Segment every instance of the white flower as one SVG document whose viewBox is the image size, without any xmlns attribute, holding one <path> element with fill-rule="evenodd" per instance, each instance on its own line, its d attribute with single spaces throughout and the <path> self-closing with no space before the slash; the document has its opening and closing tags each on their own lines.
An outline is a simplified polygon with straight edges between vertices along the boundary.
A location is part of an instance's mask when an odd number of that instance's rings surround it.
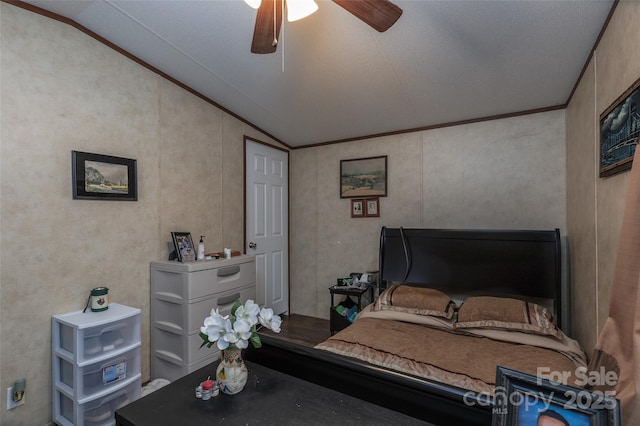
<svg viewBox="0 0 640 426">
<path fill-rule="evenodd" d="M 280 333 L 281 317 L 273 314 L 273 310 L 270 308 L 262 308 L 259 315 L 259 320 L 262 325 L 272 330 L 277 333 Z"/>
<path fill-rule="evenodd" d="M 216 342 L 225 332 L 227 325 L 228 321 L 230 326 L 229 320 L 225 317 L 221 316 L 216 309 L 211 311 L 211 316 L 205 318 L 203 327 L 201 327 L 201 332 L 207 335 L 208 342 Z"/>
<path fill-rule="evenodd" d="M 236 319 L 242 319 L 248 321 L 251 325 L 255 325 L 258 321 L 258 316 L 260 312 L 259 306 L 252 301 L 254 300 L 247 300 L 244 305 L 239 306 L 237 310 L 235 311 L 235 315 Z"/>
<path fill-rule="evenodd" d="M 209 349 L 215 342 L 219 350 L 226 350 L 231 344 L 240 349 L 247 349 L 249 341 L 258 349 L 261 345 L 260 338 L 256 331 L 256 325 L 258 322 L 264 326 L 276 332 L 280 332 L 281 319 L 278 315 L 274 315 L 272 309 L 268 308 L 261 309 L 253 300 L 247 300 L 244 305 L 238 299 L 234 304 L 231 310 L 231 316 L 222 316 L 217 309 L 212 309 L 210 316 L 205 318 L 203 326 L 200 329 L 200 336 L 203 341 L 201 346 L 207 346 Z"/>
<path fill-rule="evenodd" d="M 237 319 L 233 326 L 234 332 L 238 335 L 239 339 L 248 341 L 250 339 L 252 332 L 252 324 L 250 322 L 243 319 Z"/>
</svg>

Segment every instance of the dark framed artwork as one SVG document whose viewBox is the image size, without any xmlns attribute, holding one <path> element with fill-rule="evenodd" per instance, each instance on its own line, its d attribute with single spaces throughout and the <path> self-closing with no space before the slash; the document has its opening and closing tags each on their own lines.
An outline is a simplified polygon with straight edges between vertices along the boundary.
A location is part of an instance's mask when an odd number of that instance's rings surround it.
<svg viewBox="0 0 640 426">
<path fill-rule="evenodd" d="M 366 216 L 369 217 L 380 217 L 380 213 L 379 198 L 370 198 L 372 199 L 367 199 L 365 200 L 366 208 Z"/>
<path fill-rule="evenodd" d="M 348 198 L 383 197 L 387 196 L 387 156 L 374 157 L 344 160 L 340 160 L 340 198 Z"/>
<path fill-rule="evenodd" d="M 496 377 L 496 387 L 494 393 L 494 406 L 492 418 L 492 426 L 525 426 L 543 424 L 552 424 L 578 426 L 621 426 L 621 412 L 619 400 L 600 391 L 592 391 L 556 382 L 543 378 L 498 366 Z M 564 373 L 578 377 L 578 370 L 569 372 L 554 372 Z"/>
<path fill-rule="evenodd" d="M 137 201 L 137 167 L 136 160 L 112 156 L 76 151 L 72 151 L 72 171 L 73 199 L 110 200 Z"/>
<path fill-rule="evenodd" d="M 193 242 L 191 234 L 188 232 L 171 232 L 173 242 L 177 260 L 180 262 L 191 262 L 196 260 L 196 251 Z"/>
<path fill-rule="evenodd" d="M 640 130 L 640 78 L 617 99 L 600 115 L 600 177 L 610 176 L 631 168 Z"/>
<path fill-rule="evenodd" d="M 354 218 L 358 218 L 365 217 L 365 204 L 363 199 L 351 199 L 351 217 Z"/>
</svg>

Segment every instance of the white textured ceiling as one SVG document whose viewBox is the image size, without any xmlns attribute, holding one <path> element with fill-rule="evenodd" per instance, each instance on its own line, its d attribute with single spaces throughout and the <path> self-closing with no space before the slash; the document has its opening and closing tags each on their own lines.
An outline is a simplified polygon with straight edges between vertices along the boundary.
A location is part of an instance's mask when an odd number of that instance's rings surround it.
<svg viewBox="0 0 640 426">
<path fill-rule="evenodd" d="M 316 0 L 320 10 L 306 19 L 292 23 L 285 21 L 277 52 L 269 55 L 251 54 L 250 49 L 256 12 L 240 0 L 29 0 L 32 4 L 71 19 L 188 86 L 277 139 L 293 147 L 405 130 L 561 105 L 567 101 L 613 4 L 613 0 L 472 0 L 393 0 L 405 12 L 389 31 L 380 34 L 330 0 Z"/>
</svg>

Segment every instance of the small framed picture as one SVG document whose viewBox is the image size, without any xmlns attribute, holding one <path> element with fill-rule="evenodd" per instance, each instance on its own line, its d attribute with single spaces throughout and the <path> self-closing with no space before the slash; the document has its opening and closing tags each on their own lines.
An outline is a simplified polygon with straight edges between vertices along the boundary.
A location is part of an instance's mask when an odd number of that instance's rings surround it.
<svg viewBox="0 0 640 426">
<path fill-rule="evenodd" d="M 365 217 L 365 213 L 364 200 L 360 199 L 351 199 L 351 216 L 352 218 L 356 218 Z"/>
<path fill-rule="evenodd" d="M 365 200 L 366 206 L 366 216 L 369 217 L 380 217 L 380 215 L 379 198 L 370 198 L 372 199 L 367 199 Z"/>
<path fill-rule="evenodd" d="M 173 242 L 177 260 L 180 262 L 191 262 L 196 260 L 196 253 L 191 235 L 189 232 L 171 232 Z"/>
<path fill-rule="evenodd" d="M 494 406 L 492 418 L 492 426 L 560 425 L 583 426 L 621 426 L 621 414 L 620 401 L 611 394 L 601 391 L 592 391 L 562 383 L 552 381 L 545 378 L 498 366 L 496 376 L 496 386 L 494 394 Z M 556 373 L 568 373 L 567 377 L 576 372 L 552 372 Z"/>
</svg>

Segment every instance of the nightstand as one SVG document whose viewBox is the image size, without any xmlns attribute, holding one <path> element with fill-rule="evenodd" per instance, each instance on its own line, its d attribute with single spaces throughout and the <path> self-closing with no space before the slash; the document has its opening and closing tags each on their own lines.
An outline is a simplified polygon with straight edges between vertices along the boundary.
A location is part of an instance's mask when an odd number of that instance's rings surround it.
<svg viewBox="0 0 640 426">
<path fill-rule="evenodd" d="M 336 309 L 338 306 L 342 306 L 347 309 L 357 306 L 358 311 L 362 310 L 362 296 L 369 291 L 369 302 L 373 302 L 373 292 L 374 286 L 370 284 L 363 287 L 349 286 L 339 286 L 335 285 L 329 288 L 331 296 L 330 317 L 330 331 L 332 335 L 350 325 L 351 323 L 349 319 L 339 313 Z M 340 302 L 336 305 L 334 299 L 335 294 L 346 295 L 347 297 L 344 301 Z M 353 297 L 357 298 L 357 303 L 351 298 Z"/>
</svg>

